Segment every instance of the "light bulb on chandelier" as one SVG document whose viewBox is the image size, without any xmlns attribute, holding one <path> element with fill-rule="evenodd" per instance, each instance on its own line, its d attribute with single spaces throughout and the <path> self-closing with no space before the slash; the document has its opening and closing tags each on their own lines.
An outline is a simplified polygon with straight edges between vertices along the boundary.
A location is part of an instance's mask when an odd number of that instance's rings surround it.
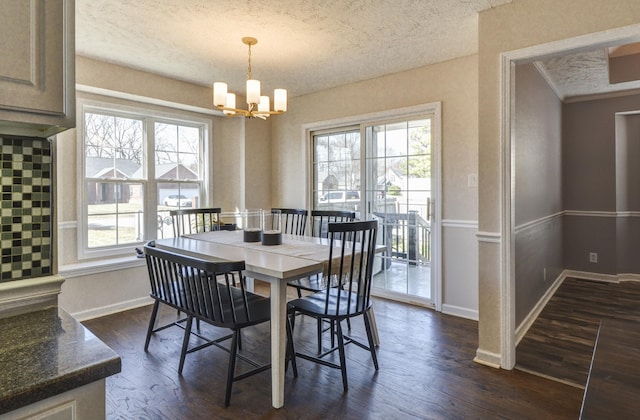
<svg viewBox="0 0 640 420">
<path fill-rule="evenodd" d="M 228 92 L 228 87 L 226 83 L 222 82 L 215 82 L 213 85 L 213 100 L 214 106 L 223 111 L 224 114 L 230 116 L 242 116 L 250 118 L 255 117 L 265 119 L 270 115 L 281 114 L 287 111 L 287 93 L 286 89 L 274 89 L 273 111 L 270 108 L 270 98 L 261 94 L 261 90 L 260 81 L 252 78 L 251 59 L 251 46 L 257 44 L 257 39 L 250 37 L 243 37 L 242 42 L 248 46 L 248 66 L 246 86 L 246 99 L 248 107 L 247 110 L 236 108 L 236 97 L 234 93 Z"/>
</svg>

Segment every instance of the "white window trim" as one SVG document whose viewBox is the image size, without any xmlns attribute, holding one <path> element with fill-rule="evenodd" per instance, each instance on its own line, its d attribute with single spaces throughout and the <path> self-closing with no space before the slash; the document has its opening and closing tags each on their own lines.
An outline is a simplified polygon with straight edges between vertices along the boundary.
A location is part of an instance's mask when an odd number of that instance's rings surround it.
<svg viewBox="0 0 640 420">
<path fill-rule="evenodd" d="M 123 116 L 129 115 L 138 118 L 143 118 L 144 130 L 148 129 L 146 122 L 150 118 L 158 121 L 190 125 L 200 125 L 204 127 L 202 156 L 204 160 L 201 164 L 203 181 L 203 188 L 201 202 L 202 207 L 207 207 L 213 198 L 210 193 L 211 189 L 213 155 L 212 150 L 212 120 L 193 115 L 180 109 L 170 110 L 160 110 L 154 109 L 153 105 L 146 107 L 143 103 L 132 105 L 120 103 L 123 102 L 116 98 L 105 97 L 100 99 L 83 98 L 78 94 L 77 101 L 77 171 L 76 175 L 77 185 L 77 257 L 79 261 L 98 258 L 113 258 L 134 255 L 134 248 L 140 244 L 131 244 L 91 249 L 87 245 L 87 216 L 85 178 L 84 139 L 84 115 L 86 111 L 105 112 Z M 151 217 L 145 220 L 145 232 L 155 231 L 155 222 L 151 231 Z M 149 206 L 147 202 L 149 198 L 148 191 L 145 190 L 145 207 Z M 145 155 L 148 154 L 146 141 L 143 146 Z"/>
</svg>

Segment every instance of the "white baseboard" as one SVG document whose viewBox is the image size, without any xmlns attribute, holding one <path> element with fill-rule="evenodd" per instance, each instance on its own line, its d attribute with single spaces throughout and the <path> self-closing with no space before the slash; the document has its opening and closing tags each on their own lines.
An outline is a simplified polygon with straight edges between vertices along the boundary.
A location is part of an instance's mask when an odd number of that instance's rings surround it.
<svg viewBox="0 0 640 420">
<path fill-rule="evenodd" d="M 442 304 L 442 313 L 446 314 L 460 317 L 473 320 L 477 322 L 479 318 L 478 311 L 462 307 L 446 304 Z"/>
<path fill-rule="evenodd" d="M 137 308 L 143 306 L 149 305 L 153 303 L 153 299 L 147 296 L 146 297 L 135 299 L 101 307 L 78 312 L 70 314 L 78 321 L 85 321 L 91 319 L 113 314 L 119 312 Z"/>
<path fill-rule="evenodd" d="M 619 276 L 617 275 L 597 273 L 588 272 L 572 270 L 564 270 L 563 275 L 567 278 L 571 277 L 586 280 L 614 283 L 619 283 Z"/>
<path fill-rule="evenodd" d="M 620 273 L 615 275 L 596 273 L 569 270 L 565 270 L 565 277 L 571 277 L 586 280 L 614 283 L 625 282 L 625 281 L 640 282 L 640 274 L 634 273 Z"/>
<path fill-rule="evenodd" d="M 500 354 L 489 352 L 478 348 L 476 352 L 476 356 L 473 361 L 480 364 L 494 368 L 501 368 L 501 358 Z"/>
<path fill-rule="evenodd" d="M 618 274 L 618 279 L 620 282 L 627 281 L 636 282 L 640 282 L 640 274 L 630 273 L 621 273 L 623 274 Z"/>
<path fill-rule="evenodd" d="M 564 270 L 556 279 L 552 285 L 541 298 L 517 328 L 515 332 L 516 338 L 516 346 L 517 346 L 549 301 L 563 282 L 566 277 L 566 270 Z"/>
</svg>

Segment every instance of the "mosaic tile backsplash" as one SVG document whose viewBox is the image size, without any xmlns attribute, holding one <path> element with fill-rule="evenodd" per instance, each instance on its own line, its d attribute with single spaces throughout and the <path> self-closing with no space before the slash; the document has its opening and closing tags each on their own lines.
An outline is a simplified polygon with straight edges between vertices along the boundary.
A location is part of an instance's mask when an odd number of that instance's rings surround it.
<svg viewBox="0 0 640 420">
<path fill-rule="evenodd" d="M 52 256 L 51 249 L 52 235 L 51 182 L 52 170 L 50 142 L 45 139 L 4 136 L 0 136 L 1 193 L 0 226 L 1 259 L 0 266 L 0 282 L 50 275 L 52 271 Z"/>
</svg>

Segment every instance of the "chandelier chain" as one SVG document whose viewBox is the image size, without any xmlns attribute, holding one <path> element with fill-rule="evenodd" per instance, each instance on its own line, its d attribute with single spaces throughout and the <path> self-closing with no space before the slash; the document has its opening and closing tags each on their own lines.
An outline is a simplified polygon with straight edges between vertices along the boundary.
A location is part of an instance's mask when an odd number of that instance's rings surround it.
<svg viewBox="0 0 640 420">
<path fill-rule="evenodd" d="M 251 44 L 248 44 L 248 68 L 247 77 L 248 79 L 252 79 L 252 75 L 251 60 Z"/>
</svg>

